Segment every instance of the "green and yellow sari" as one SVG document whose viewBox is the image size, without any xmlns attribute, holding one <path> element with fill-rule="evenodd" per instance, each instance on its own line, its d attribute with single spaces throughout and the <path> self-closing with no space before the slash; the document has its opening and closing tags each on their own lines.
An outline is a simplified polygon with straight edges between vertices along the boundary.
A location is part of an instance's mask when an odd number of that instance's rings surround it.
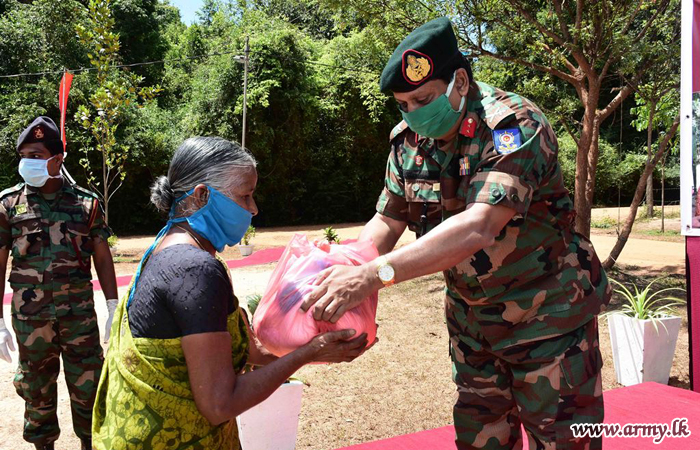
<svg viewBox="0 0 700 450">
<path fill-rule="evenodd" d="M 110 344 L 99 384 L 93 413 L 92 436 L 94 450 L 129 450 L 202 449 L 211 450 L 239 448 L 238 434 L 235 420 L 213 427 L 197 409 L 190 386 L 186 362 L 181 346 L 181 338 L 165 339 L 134 338 L 131 334 L 126 307 L 128 294 L 118 305 L 111 330 Z M 246 363 L 249 343 L 246 324 L 243 314 L 236 303 L 235 312 L 228 316 L 228 330 L 232 339 L 232 352 L 234 369 L 239 374 Z"/>
</svg>

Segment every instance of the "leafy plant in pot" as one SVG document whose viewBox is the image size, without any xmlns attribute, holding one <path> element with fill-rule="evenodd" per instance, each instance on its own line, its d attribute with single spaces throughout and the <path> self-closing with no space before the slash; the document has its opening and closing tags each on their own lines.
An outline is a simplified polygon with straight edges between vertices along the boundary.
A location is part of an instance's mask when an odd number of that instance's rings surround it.
<svg viewBox="0 0 700 450">
<path fill-rule="evenodd" d="M 614 365 L 618 383 L 626 386 L 651 381 L 667 384 L 672 364 L 681 323 L 681 317 L 675 315 L 674 308 L 686 304 L 684 299 L 665 295 L 671 291 L 685 292 L 680 288 L 666 288 L 652 292 L 652 286 L 664 277 L 653 280 L 641 290 L 633 284 L 634 293 L 617 280 L 610 280 L 620 288 L 614 290 L 625 300 L 620 310 L 606 312 L 612 347 Z"/>
<path fill-rule="evenodd" d="M 242 256 L 250 256 L 253 252 L 254 245 L 250 243 L 251 239 L 255 236 L 256 230 L 251 224 L 246 231 L 239 245 L 239 249 Z"/>
<path fill-rule="evenodd" d="M 236 418 L 242 450 L 295 450 L 304 383 L 298 379 L 290 378 L 283 384 L 269 397 L 264 401 L 246 411 Z M 246 297 L 247 307 L 252 319 L 262 298 L 261 294 L 253 294 Z M 269 426 L 274 423 L 274 427 Z"/>
</svg>

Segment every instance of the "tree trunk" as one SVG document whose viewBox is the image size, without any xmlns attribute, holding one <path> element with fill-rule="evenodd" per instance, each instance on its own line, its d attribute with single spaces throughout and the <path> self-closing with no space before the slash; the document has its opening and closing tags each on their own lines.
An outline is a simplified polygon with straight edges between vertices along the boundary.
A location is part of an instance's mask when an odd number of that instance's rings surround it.
<svg viewBox="0 0 700 450">
<path fill-rule="evenodd" d="M 590 211 L 593 205 L 595 189 L 595 179 L 599 152 L 600 118 L 596 116 L 594 120 L 592 137 L 588 153 L 588 158 L 587 162 L 588 166 L 588 175 L 586 185 L 586 199 L 588 207 L 588 215 L 589 219 L 588 224 L 588 232 L 585 236 L 589 237 L 590 233 Z"/>
<path fill-rule="evenodd" d="M 666 157 L 665 154 L 661 162 L 661 233 L 664 234 L 665 232 L 665 163 Z"/>
<path fill-rule="evenodd" d="M 655 117 L 656 102 L 652 100 L 648 102 L 649 114 L 647 132 L 647 164 L 652 160 L 652 138 L 654 115 Z M 653 170 L 647 179 L 646 184 L 646 194 L 647 216 L 649 218 L 653 218 L 654 197 L 653 190 Z"/>
<path fill-rule="evenodd" d="M 575 230 L 588 238 L 590 234 L 591 203 L 588 199 L 586 192 L 588 181 L 590 177 L 589 153 L 592 147 L 592 143 L 596 133 L 595 126 L 596 120 L 596 110 L 599 96 L 597 90 L 590 92 L 579 90 L 580 94 L 579 96 L 585 108 L 581 133 L 578 143 L 576 158 L 576 168 L 574 198 L 574 207 L 576 212 L 575 225 Z"/>
<path fill-rule="evenodd" d="M 664 154 L 669 143 L 675 134 L 680 124 L 680 115 L 675 118 L 672 125 L 664 137 L 663 141 L 661 142 L 654 158 L 645 165 L 645 168 L 638 182 L 633 199 L 631 203 L 629 212 L 621 231 L 615 244 L 609 255 L 603 263 L 604 269 L 610 269 L 615 265 L 616 261 L 625 245 L 630 233 L 636 217 L 637 211 L 645 192 L 647 178 L 652 173 L 655 166 Z"/>
<path fill-rule="evenodd" d="M 102 146 L 102 178 L 104 209 L 104 220 L 106 225 L 109 226 L 109 212 L 108 208 L 109 200 L 109 189 L 107 169 L 107 157 L 106 150 Z"/>
</svg>

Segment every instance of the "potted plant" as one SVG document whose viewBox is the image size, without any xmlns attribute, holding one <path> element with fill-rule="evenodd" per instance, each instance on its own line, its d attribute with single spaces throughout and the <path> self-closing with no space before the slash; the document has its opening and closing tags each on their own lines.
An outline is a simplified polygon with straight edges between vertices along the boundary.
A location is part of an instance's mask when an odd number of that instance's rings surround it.
<svg viewBox="0 0 700 450">
<path fill-rule="evenodd" d="M 112 235 L 108 237 L 107 242 L 111 252 L 112 256 L 116 256 L 116 248 L 119 240 L 117 236 L 116 235 Z"/>
<path fill-rule="evenodd" d="M 242 450 L 295 450 L 304 383 L 291 377 L 283 384 L 269 397 L 264 401 L 241 414 L 236 418 Z M 253 316 L 262 297 L 260 294 L 252 294 L 246 298 L 249 313 Z M 274 427 L 269 426 L 273 423 Z"/>
<path fill-rule="evenodd" d="M 327 242 L 333 244 L 331 243 L 339 244 L 340 242 L 339 236 L 332 226 L 330 226 L 324 229 L 323 228 L 324 238 Z"/>
<path fill-rule="evenodd" d="M 254 246 L 249 242 L 255 235 L 256 230 L 251 224 L 246 231 L 243 237 L 239 246 L 239 249 L 242 256 L 248 256 L 252 254 Z"/>
<path fill-rule="evenodd" d="M 685 301 L 679 298 L 666 296 L 665 293 L 675 290 L 684 291 L 680 288 L 668 288 L 658 290 L 652 293 L 652 287 L 660 278 L 652 280 L 641 292 L 635 285 L 633 293 L 618 281 L 610 280 L 620 287 L 614 291 L 624 298 L 624 303 L 621 309 L 607 313 L 614 365 L 618 383 L 626 386 L 651 381 L 667 384 L 669 377 L 682 318 L 674 315 L 674 307 L 685 304 Z"/>
</svg>

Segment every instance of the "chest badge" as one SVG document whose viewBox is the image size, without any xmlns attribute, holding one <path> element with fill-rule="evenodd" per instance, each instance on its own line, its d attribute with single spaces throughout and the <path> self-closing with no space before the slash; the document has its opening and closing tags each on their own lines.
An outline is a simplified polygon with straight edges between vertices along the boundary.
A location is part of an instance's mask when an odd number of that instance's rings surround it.
<svg viewBox="0 0 700 450">
<path fill-rule="evenodd" d="M 417 166 L 422 166 L 424 161 L 424 159 L 421 155 L 417 155 L 415 158 L 415 162 Z"/>
<path fill-rule="evenodd" d="M 509 154 L 519 149 L 521 145 L 521 138 L 519 129 L 515 128 L 499 130 L 493 130 L 493 137 L 494 147 L 499 154 Z"/>
<path fill-rule="evenodd" d="M 469 175 L 470 164 L 469 163 L 469 159 L 468 157 L 464 157 L 460 159 L 459 160 L 459 175 L 461 176 L 465 176 Z"/>
<path fill-rule="evenodd" d="M 24 214 L 27 212 L 28 208 L 27 209 L 27 204 L 19 204 L 14 207 L 14 209 L 15 215 L 19 215 Z"/>
</svg>

